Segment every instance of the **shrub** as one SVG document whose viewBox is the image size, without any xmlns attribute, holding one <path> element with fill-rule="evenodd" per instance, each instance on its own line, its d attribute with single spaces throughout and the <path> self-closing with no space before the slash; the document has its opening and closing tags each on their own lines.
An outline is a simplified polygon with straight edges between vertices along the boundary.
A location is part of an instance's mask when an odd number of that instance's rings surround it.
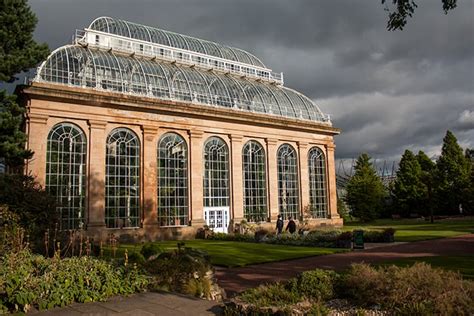
<svg viewBox="0 0 474 316">
<path fill-rule="evenodd" d="M 293 304 L 296 304 L 301 298 L 296 291 L 288 290 L 287 286 L 284 285 L 286 284 L 281 282 L 277 282 L 272 284 L 262 285 L 256 288 L 250 289 L 242 293 L 239 297 L 240 300 L 246 303 L 261 307 L 268 307 L 273 306 L 278 307 L 282 307 Z"/>
<path fill-rule="evenodd" d="M 303 296 L 312 301 L 323 301 L 332 298 L 334 293 L 333 284 L 333 280 L 336 274 L 336 272 L 319 269 L 310 271 L 306 271 L 302 273 L 297 277 L 296 282 L 290 282 L 289 285 L 292 291 L 298 293 Z"/>
<path fill-rule="evenodd" d="M 56 200 L 52 197 L 37 183 L 33 177 L 29 176 L 14 174 L 0 174 L 0 205 L 7 205 L 10 211 L 18 215 L 18 224 L 25 228 L 35 249 L 43 250 L 43 240 L 44 232 L 49 228 L 53 227 L 58 218 L 56 208 Z"/>
<path fill-rule="evenodd" d="M 410 267 L 404 268 L 392 266 L 376 269 L 364 264 L 353 265 L 343 281 L 346 295 L 357 303 L 362 305 L 379 304 L 384 308 L 395 311 L 399 315 L 471 315 L 474 311 L 474 281 L 465 281 L 456 273 L 434 268 L 424 263 L 417 263 Z"/>
<path fill-rule="evenodd" d="M 209 297 L 210 292 L 206 292 L 210 287 L 206 283 L 209 279 L 209 275 L 212 271 L 212 267 L 207 253 L 196 249 L 186 248 L 185 249 L 180 243 L 178 249 L 174 251 L 161 253 L 157 258 L 147 261 L 144 266 L 145 270 L 154 276 L 153 284 L 153 288 L 162 290 L 173 291 L 189 294 L 193 294 L 200 297 L 204 296 Z"/>
<path fill-rule="evenodd" d="M 141 249 L 140 252 L 147 261 L 150 257 L 158 255 L 163 252 L 162 248 L 157 244 L 150 242 L 144 244 Z"/>
<path fill-rule="evenodd" d="M 256 242 L 261 242 L 269 233 L 268 229 L 260 228 L 255 231 L 254 236 Z"/>
<path fill-rule="evenodd" d="M 19 252 L 5 254 L 0 260 L 0 305 L 10 310 L 27 312 L 33 306 L 37 306 L 40 310 L 52 308 L 56 306 L 64 306 L 73 302 L 85 302 L 105 300 L 109 296 L 120 294 L 130 294 L 145 289 L 149 280 L 139 272 L 135 266 L 129 267 L 115 267 L 104 261 L 88 257 L 76 257 L 61 259 L 57 256 L 51 259 L 38 255 L 31 254 L 29 250 L 23 250 Z"/>
<path fill-rule="evenodd" d="M 142 253 L 134 251 L 135 252 L 131 252 L 128 256 L 128 262 L 132 264 L 142 265 L 146 262 L 146 258 L 144 257 Z"/>
</svg>

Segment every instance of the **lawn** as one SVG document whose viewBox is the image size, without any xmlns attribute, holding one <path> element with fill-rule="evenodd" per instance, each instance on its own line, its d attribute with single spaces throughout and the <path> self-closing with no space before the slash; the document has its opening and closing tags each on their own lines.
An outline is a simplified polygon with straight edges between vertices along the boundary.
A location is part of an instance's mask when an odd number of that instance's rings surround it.
<svg viewBox="0 0 474 316">
<path fill-rule="evenodd" d="M 216 266 L 235 267 L 253 264 L 271 262 L 313 256 L 332 254 L 347 251 L 343 249 L 327 248 L 289 246 L 258 243 L 237 242 L 227 241 L 195 240 L 184 241 L 186 247 L 191 247 L 207 251 L 211 258 L 211 263 Z M 120 244 L 116 257 L 122 256 L 126 248 L 129 253 L 140 250 L 141 245 Z M 177 241 L 160 241 L 155 243 L 159 245 L 164 250 L 177 249 Z"/>
<path fill-rule="evenodd" d="M 399 266 L 407 266 L 412 265 L 417 262 L 424 262 L 430 264 L 431 266 L 445 269 L 459 272 L 464 278 L 469 279 L 474 279 L 474 256 L 470 255 L 464 256 L 440 256 L 426 257 L 406 258 L 393 260 L 382 263 L 381 265 L 389 265 L 393 264 Z"/>
<path fill-rule="evenodd" d="M 433 239 L 457 236 L 465 234 L 474 233 L 474 217 L 464 217 L 466 218 L 461 218 L 441 220 L 437 220 L 432 224 L 428 221 L 421 219 L 404 219 L 396 220 L 388 219 L 378 220 L 368 223 L 352 222 L 344 225 L 344 230 L 365 229 L 376 230 L 391 227 L 396 229 L 395 237 L 395 241 L 405 242 L 409 242 Z"/>
</svg>

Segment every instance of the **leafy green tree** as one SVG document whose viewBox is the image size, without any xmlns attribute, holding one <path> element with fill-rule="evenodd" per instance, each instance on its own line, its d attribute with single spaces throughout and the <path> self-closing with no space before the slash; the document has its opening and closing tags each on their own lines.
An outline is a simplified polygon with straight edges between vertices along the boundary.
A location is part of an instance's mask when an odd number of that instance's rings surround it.
<svg viewBox="0 0 474 316">
<path fill-rule="evenodd" d="M 433 185 L 434 173 L 436 169 L 436 165 L 423 151 L 419 151 L 416 157 L 421 169 L 420 179 L 426 189 L 422 192 L 424 193 L 420 200 L 420 213 L 426 215 L 432 215 L 433 207 L 432 196 L 433 198 Z"/>
<path fill-rule="evenodd" d="M 459 213 L 459 205 L 467 203 L 467 193 L 470 188 L 471 167 L 471 163 L 465 156 L 462 149 L 457 142 L 456 138 L 452 132 L 448 130 L 443 140 L 442 152 L 436 164 L 435 189 L 437 207 L 440 214 L 455 214 Z"/>
<path fill-rule="evenodd" d="M 6 81 L 10 82 L 14 81 L 16 74 L 29 69 L 35 66 L 42 60 L 46 58 L 49 51 L 46 44 L 38 44 L 33 39 L 33 34 L 37 21 L 26 0 L 0 0 L 0 81 Z M 7 167 L 16 168 L 23 164 L 24 159 L 32 158 L 32 152 L 24 148 L 26 137 L 21 128 L 23 119 L 24 111 L 16 102 L 14 97 L 9 95 L 4 91 L 0 91 L 0 156 Z"/>
<path fill-rule="evenodd" d="M 372 164 L 370 156 L 365 153 L 358 157 L 355 167 L 355 173 L 348 182 L 346 201 L 352 212 L 353 216 L 357 217 L 363 221 L 369 221 L 378 217 L 382 209 L 386 192 L 385 188 L 380 178 L 376 173 Z"/>
<path fill-rule="evenodd" d="M 386 4 L 385 10 L 388 11 L 389 17 L 387 24 L 387 28 L 389 31 L 398 30 L 403 30 L 403 29 L 407 23 L 407 19 L 412 17 L 415 11 L 418 6 L 414 0 L 382 0 L 382 4 Z M 442 4 L 443 11 L 447 14 L 451 10 L 455 9 L 457 6 L 457 0 L 441 0 Z M 386 2 L 392 2 L 395 9 L 391 11 Z"/>
<path fill-rule="evenodd" d="M 401 158 L 397 175 L 393 188 L 393 192 L 395 206 L 401 214 L 406 216 L 412 213 L 418 213 L 422 198 L 425 196 L 426 188 L 421 179 L 422 170 L 416 156 L 409 150 L 405 150 L 405 151 Z"/>
<path fill-rule="evenodd" d="M 465 208 L 466 213 L 473 214 L 474 214 L 474 149 L 466 149 L 465 154 L 466 159 L 470 162 L 471 166 L 471 170 L 469 187 L 468 187 L 466 195 L 466 200 L 464 210 Z"/>
</svg>

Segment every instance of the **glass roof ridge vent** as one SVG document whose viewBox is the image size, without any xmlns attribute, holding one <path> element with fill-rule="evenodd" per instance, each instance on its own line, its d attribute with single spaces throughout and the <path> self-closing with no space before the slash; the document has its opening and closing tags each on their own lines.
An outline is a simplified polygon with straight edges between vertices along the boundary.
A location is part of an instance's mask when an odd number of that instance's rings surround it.
<svg viewBox="0 0 474 316">
<path fill-rule="evenodd" d="M 258 81 L 263 81 L 279 85 L 284 85 L 283 73 L 274 72 L 263 64 L 258 58 L 244 50 L 184 35 L 134 23 L 107 17 L 99 17 L 92 22 L 89 27 L 82 30 L 76 30 L 73 43 L 97 48 L 110 51 L 116 51 L 144 58 L 165 60 L 172 63 L 184 64 L 191 67 L 197 67 L 212 71 L 222 72 L 236 76 L 249 78 Z"/>
</svg>

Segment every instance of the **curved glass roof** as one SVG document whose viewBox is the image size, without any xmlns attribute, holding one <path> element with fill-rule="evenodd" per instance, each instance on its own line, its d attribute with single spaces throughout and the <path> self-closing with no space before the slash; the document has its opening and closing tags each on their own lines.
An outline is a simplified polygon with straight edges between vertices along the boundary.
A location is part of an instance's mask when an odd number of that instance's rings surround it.
<svg viewBox="0 0 474 316">
<path fill-rule="evenodd" d="M 329 118 L 307 97 L 291 89 L 284 87 L 246 79 L 215 72 L 164 62 L 157 60 L 141 59 L 104 50 L 94 50 L 77 45 L 70 45 L 61 47 L 54 51 L 40 67 L 35 81 L 56 83 L 79 87 L 118 92 L 168 100 L 188 101 L 193 103 L 237 109 L 252 112 L 266 113 L 279 116 L 323 122 L 329 122 Z"/>
<path fill-rule="evenodd" d="M 282 86 L 273 85 L 205 70 L 168 63 L 157 60 L 141 59 L 108 51 L 88 49 L 79 45 L 68 45 L 56 49 L 40 67 L 35 81 L 56 83 L 79 87 L 118 92 L 168 100 L 188 101 L 193 103 L 237 109 L 252 112 L 266 113 L 279 116 L 323 122 L 329 122 L 329 118 L 308 98 L 300 93 Z"/>
<path fill-rule="evenodd" d="M 159 29 L 109 17 L 99 17 L 90 24 L 89 29 L 149 42 L 201 53 L 256 66 L 266 68 L 264 64 L 255 56 L 245 51 L 240 49 L 222 45 L 217 43 Z"/>
</svg>

